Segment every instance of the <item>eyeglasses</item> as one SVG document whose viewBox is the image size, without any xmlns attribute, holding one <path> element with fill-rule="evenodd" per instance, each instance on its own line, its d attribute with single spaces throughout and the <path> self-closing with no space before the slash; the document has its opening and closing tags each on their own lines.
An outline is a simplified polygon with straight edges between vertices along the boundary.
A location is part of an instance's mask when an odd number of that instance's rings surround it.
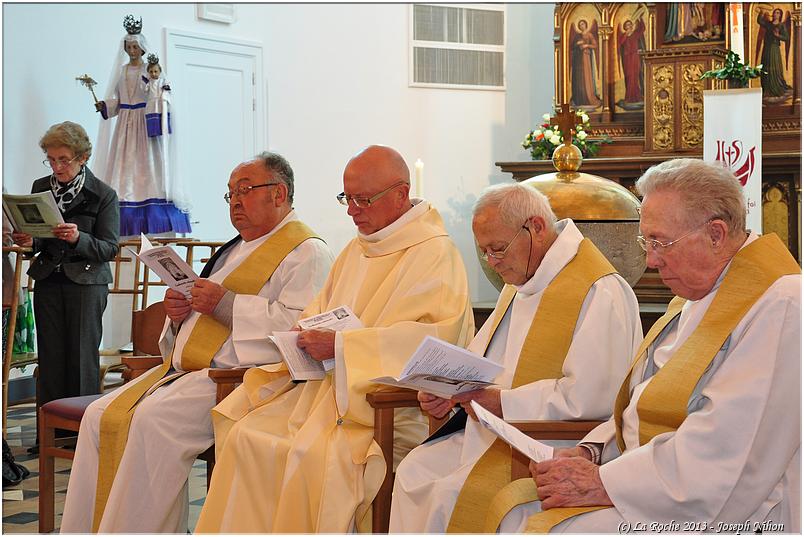
<svg viewBox="0 0 804 537">
<path fill-rule="evenodd" d="M 42 161 L 44 165 L 52 169 L 58 168 L 62 168 L 68 165 L 80 157 L 76 156 L 71 159 L 63 159 L 65 158 L 57 159 L 46 159 Z"/>
<path fill-rule="evenodd" d="M 227 204 L 230 203 L 231 199 L 237 196 L 241 197 L 246 195 L 250 193 L 253 189 L 257 188 L 270 186 L 274 186 L 279 184 L 277 181 L 272 183 L 268 183 L 256 185 L 240 186 L 235 189 L 224 194 L 223 198 Z"/>
<path fill-rule="evenodd" d="M 638 235 L 636 239 L 641 248 L 646 252 L 648 252 L 649 248 L 655 252 L 662 253 L 671 246 L 678 242 L 711 223 L 715 219 L 710 219 L 701 225 L 697 226 L 687 233 L 676 239 L 665 243 L 654 239 L 646 239 L 643 235 Z"/>
<path fill-rule="evenodd" d="M 371 197 L 357 197 L 348 195 L 342 192 L 336 196 L 336 198 L 340 204 L 347 206 L 351 200 L 358 208 L 368 208 L 375 202 L 394 188 L 408 183 L 405 181 L 398 181 L 398 182 Z"/>
<path fill-rule="evenodd" d="M 508 250 L 521 231 L 528 228 L 523 224 L 521 228 L 517 232 L 514 236 L 505 247 L 504 249 L 495 251 L 490 251 L 484 250 L 480 257 L 485 261 L 488 262 L 490 257 L 496 260 L 502 260 L 505 256 Z"/>
</svg>

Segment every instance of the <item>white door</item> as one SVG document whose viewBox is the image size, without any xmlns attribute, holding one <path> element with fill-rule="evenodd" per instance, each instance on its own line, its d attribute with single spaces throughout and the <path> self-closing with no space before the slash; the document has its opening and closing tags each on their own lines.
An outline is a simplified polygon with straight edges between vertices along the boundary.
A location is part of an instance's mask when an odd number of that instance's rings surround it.
<svg viewBox="0 0 804 537">
<path fill-rule="evenodd" d="M 172 88 L 173 107 L 176 115 L 175 143 L 178 160 L 178 171 L 191 195 L 192 237 L 201 240 L 228 240 L 236 234 L 229 221 L 227 207 L 223 199 L 229 175 L 235 165 L 252 157 L 264 149 L 264 108 L 262 86 L 262 48 L 260 44 L 170 29 L 165 29 L 166 55 L 166 73 Z"/>
</svg>

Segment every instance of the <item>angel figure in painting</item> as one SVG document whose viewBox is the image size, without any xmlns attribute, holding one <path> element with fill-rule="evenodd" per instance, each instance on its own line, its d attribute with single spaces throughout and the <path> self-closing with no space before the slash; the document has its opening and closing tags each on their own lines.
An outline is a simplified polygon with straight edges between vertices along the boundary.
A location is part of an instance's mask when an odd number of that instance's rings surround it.
<svg viewBox="0 0 804 537">
<path fill-rule="evenodd" d="M 763 91 L 763 100 L 767 102 L 782 102 L 792 95 L 792 89 L 785 80 L 785 64 L 789 65 L 791 25 L 791 17 L 789 11 L 783 21 L 784 14 L 782 9 L 776 8 L 771 13 L 761 9 L 756 20 L 760 27 L 757 37 L 755 62 L 759 57 L 761 52 L 761 62 L 764 72 L 761 76 L 761 83 Z M 782 47 L 783 43 L 785 51 L 785 62 L 782 61 Z"/>
<path fill-rule="evenodd" d="M 142 22 L 129 15 L 124 20 L 125 35 L 121 40 L 106 97 L 95 105 L 102 117 L 93 167 L 104 181 L 117 191 L 120 202 L 120 237 L 136 236 L 140 234 L 187 233 L 191 231 L 189 219 L 189 202 L 175 170 L 174 152 L 170 151 L 168 137 L 162 136 L 149 137 L 146 122 L 146 83 L 142 80 L 149 80 L 143 56 L 150 48 L 142 32 Z"/>
<path fill-rule="evenodd" d="M 596 79 L 599 66 L 598 44 L 599 42 L 597 21 L 593 20 L 590 28 L 586 19 L 580 19 L 577 24 L 577 30 L 573 24 L 570 29 L 571 85 L 572 90 L 571 102 L 574 107 L 585 109 L 594 109 L 600 105 L 601 101 L 597 91 Z"/>
<path fill-rule="evenodd" d="M 632 18 L 627 19 L 617 27 L 617 39 L 620 62 L 625 88 L 625 97 L 617 102 L 618 106 L 626 110 L 638 110 L 644 108 L 644 76 L 640 51 L 645 49 L 645 37 L 644 8 L 640 8 L 633 14 Z M 634 20 L 638 21 L 635 27 Z"/>
</svg>

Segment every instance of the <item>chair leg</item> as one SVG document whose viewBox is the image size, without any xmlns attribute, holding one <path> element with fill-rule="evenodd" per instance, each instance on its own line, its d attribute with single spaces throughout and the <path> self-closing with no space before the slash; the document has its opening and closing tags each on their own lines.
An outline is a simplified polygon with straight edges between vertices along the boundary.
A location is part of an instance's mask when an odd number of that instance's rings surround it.
<svg viewBox="0 0 804 537">
<path fill-rule="evenodd" d="M 394 408 L 375 408 L 375 440 L 381 447 L 386 464 L 386 475 L 372 504 L 372 533 L 388 533 L 392 492 L 393 488 L 393 468 Z"/>
<path fill-rule="evenodd" d="M 54 459 L 50 451 L 55 445 L 55 429 L 47 426 L 47 420 L 40 409 L 38 413 L 39 439 L 39 513 L 39 533 L 51 533 L 54 529 L 55 518 Z"/>
</svg>

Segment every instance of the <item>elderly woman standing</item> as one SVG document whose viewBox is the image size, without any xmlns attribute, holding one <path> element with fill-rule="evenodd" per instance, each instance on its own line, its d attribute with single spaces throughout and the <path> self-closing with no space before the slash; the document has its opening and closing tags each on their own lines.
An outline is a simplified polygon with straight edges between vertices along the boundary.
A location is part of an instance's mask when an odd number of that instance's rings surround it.
<svg viewBox="0 0 804 537">
<path fill-rule="evenodd" d="M 38 143 L 47 156 L 43 164 L 52 169 L 52 174 L 33 181 L 32 194 L 51 190 L 65 222 L 53 228 L 54 238 L 35 238 L 23 233 L 12 233 L 15 244 L 33 247 L 36 258 L 32 261 L 28 274 L 35 280 L 34 309 L 36 320 L 39 370 L 39 404 L 64 397 L 99 393 L 99 347 L 102 331 L 102 315 L 107 303 L 108 286 L 113 279 L 108 262 L 114 258 L 118 250 L 119 210 L 116 192 L 96 178 L 86 165 L 91 153 L 92 146 L 85 130 L 78 124 L 69 121 L 51 126 Z"/>
</svg>

